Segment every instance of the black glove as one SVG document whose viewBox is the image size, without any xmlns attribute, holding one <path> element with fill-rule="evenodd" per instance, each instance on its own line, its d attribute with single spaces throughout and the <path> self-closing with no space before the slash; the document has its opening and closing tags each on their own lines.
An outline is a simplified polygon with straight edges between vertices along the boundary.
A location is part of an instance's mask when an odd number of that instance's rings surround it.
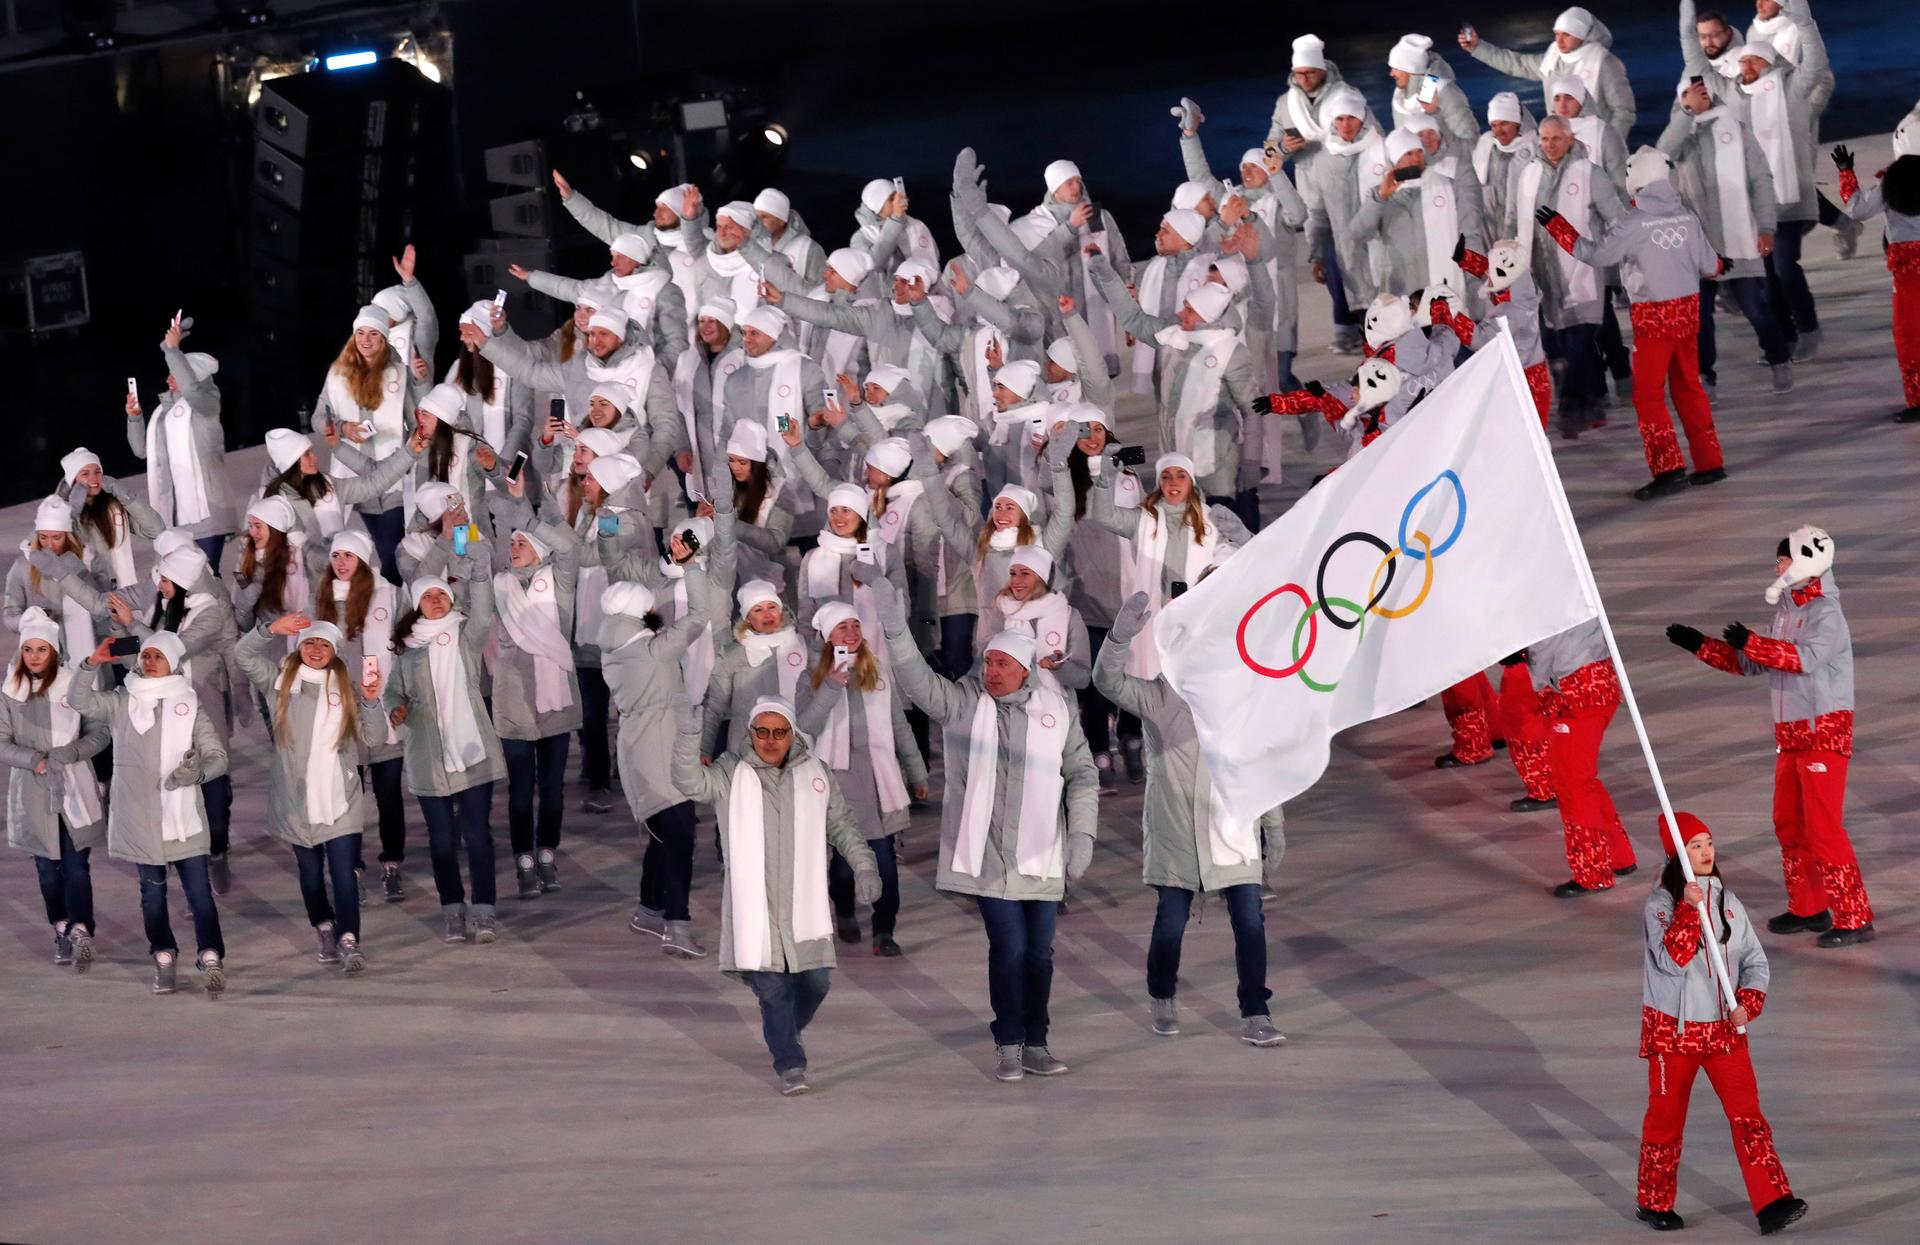
<svg viewBox="0 0 1920 1245">
<path fill-rule="evenodd" d="M 1500 659 L 1500 665 L 1506 669 L 1526 663 L 1527 658 L 1527 651 L 1523 649 Z"/>
<path fill-rule="evenodd" d="M 1536 208 L 1534 214 L 1536 220 L 1542 227 L 1547 226 L 1560 215 L 1552 206 L 1543 204 Z"/>
<path fill-rule="evenodd" d="M 1317 399 L 1325 397 L 1326 392 L 1323 383 L 1313 380 L 1309 380 L 1302 385 L 1303 389 Z"/>
<path fill-rule="evenodd" d="M 1253 398 L 1250 405 L 1256 414 L 1269 415 L 1273 413 L 1275 400 L 1281 396 L 1277 394 L 1262 394 Z"/>
<path fill-rule="evenodd" d="M 1667 626 L 1666 635 L 1670 642 L 1692 653 L 1698 653 L 1706 638 L 1703 633 L 1692 627 L 1677 623 Z"/>
<path fill-rule="evenodd" d="M 1831 152 L 1831 158 L 1837 169 L 1843 171 L 1850 171 L 1854 169 L 1854 157 L 1850 149 L 1843 145 L 1836 145 Z"/>
<path fill-rule="evenodd" d="M 1466 241 L 1463 234 L 1459 234 L 1452 254 L 1452 260 L 1456 265 L 1463 261 L 1467 251 Z"/>
<path fill-rule="evenodd" d="M 1742 651 L 1746 645 L 1752 633 L 1744 624 L 1736 621 L 1728 625 L 1723 632 L 1723 638 L 1729 645 L 1737 651 Z"/>
</svg>

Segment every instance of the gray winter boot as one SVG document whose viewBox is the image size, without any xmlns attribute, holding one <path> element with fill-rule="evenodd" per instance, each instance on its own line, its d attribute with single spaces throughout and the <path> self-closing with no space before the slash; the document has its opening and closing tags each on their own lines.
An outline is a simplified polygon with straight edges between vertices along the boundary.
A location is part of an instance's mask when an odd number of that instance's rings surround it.
<svg viewBox="0 0 1920 1245">
<path fill-rule="evenodd" d="M 515 869 L 517 885 L 517 896 L 521 901 L 540 897 L 541 888 L 533 857 L 529 855 L 516 856 Z"/>
<path fill-rule="evenodd" d="M 1150 998 L 1153 1033 L 1160 1036 L 1176 1036 L 1181 1032 L 1177 1016 L 1177 1007 L 1175 998 Z"/>
<path fill-rule="evenodd" d="M 1023 1064 L 1023 1047 L 1019 1045 L 996 1045 L 996 1066 L 994 1074 L 999 1081 L 1016 1081 L 1022 1079 L 1026 1073 Z"/>
<path fill-rule="evenodd" d="M 443 906 L 443 914 L 445 921 L 445 931 L 442 939 L 449 944 L 469 941 L 465 909 L 464 904 L 449 904 Z"/>
<path fill-rule="evenodd" d="M 338 942 L 339 956 L 342 963 L 343 975 L 357 975 L 366 968 L 366 960 L 360 949 L 355 934 L 342 935 Z"/>
<path fill-rule="evenodd" d="M 663 913 L 659 910 L 647 907 L 644 903 L 637 903 L 630 924 L 630 929 L 637 933 L 641 933 L 664 939 L 666 935 L 666 927 Z"/>
<path fill-rule="evenodd" d="M 203 986 L 209 1000 L 216 1000 L 222 995 L 226 983 L 222 959 L 217 953 L 209 951 L 200 955 L 197 966 L 198 970 L 204 974 Z"/>
<path fill-rule="evenodd" d="M 1272 1024 L 1269 1015 L 1243 1017 L 1241 1040 L 1256 1047 L 1270 1047 L 1280 1045 L 1287 1040 Z"/>
<path fill-rule="evenodd" d="M 65 929 L 56 928 L 54 932 L 54 957 L 53 961 L 56 966 L 72 965 L 74 958 L 74 945 L 70 933 Z"/>
<path fill-rule="evenodd" d="M 331 922 L 314 927 L 317 945 L 316 959 L 319 963 L 330 965 L 339 963 L 341 958 L 336 937 L 335 928 Z"/>
<path fill-rule="evenodd" d="M 471 910 L 473 921 L 473 941 L 477 944 L 491 944 L 496 940 L 499 927 L 496 919 L 494 906 L 490 905 L 474 904 Z"/>
<path fill-rule="evenodd" d="M 175 992 L 177 976 L 177 957 L 171 953 L 162 952 L 155 955 L 155 971 L 152 986 L 153 994 L 170 994 Z"/>
<path fill-rule="evenodd" d="M 663 950 L 667 953 L 689 959 L 704 958 L 707 953 L 696 938 L 690 921 L 666 921 Z"/>
<path fill-rule="evenodd" d="M 1032 1074 L 1045 1077 L 1065 1074 L 1070 1070 L 1068 1064 L 1051 1056 L 1046 1046 L 1027 1044 L 1022 1049 L 1021 1063 L 1025 1071 Z"/>
<path fill-rule="evenodd" d="M 92 967 L 96 953 L 94 942 L 89 932 L 85 928 L 75 924 L 70 927 L 68 932 L 74 946 L 74 965 L 76 973 L 85 973 Z"/>
</svg>

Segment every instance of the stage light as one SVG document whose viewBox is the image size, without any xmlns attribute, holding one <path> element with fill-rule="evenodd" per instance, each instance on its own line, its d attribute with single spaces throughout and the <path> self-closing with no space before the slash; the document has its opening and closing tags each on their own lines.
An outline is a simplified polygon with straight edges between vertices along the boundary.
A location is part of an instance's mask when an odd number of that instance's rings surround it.
<svg viewBox="0 0 1920 1245">
<path fill-rule="evenodd" d="M 349 52 L 329 55 L 324 58 L 324 67 L 330 71 L 345 70 L 366 67 L 376 64 L 379 59 L 378 54 L 371 50 L 357 50 Z"/>
<path fill-rule="evenodd" d="M 437 84 L 442 81 L 442 74 L 438 67 L 428 58 L 421 56 L 415 62 L 417 70 L 429 81 Z"/>
<path fill-rule="evenodd" d="M 779 147 L 786 145 L 790 137 L 789 131 L 782 125 L 778 123 L 769 123 L 762 131 L 762 136 L 769 145 Z"/>
<path fill-rule="evenodd" d="M 629 161 L 634 168 L 643 172 L 651 168 L 651 163 L 648 157 L 643 151 L 635 150 L 628 157 Z"/>
</svg>

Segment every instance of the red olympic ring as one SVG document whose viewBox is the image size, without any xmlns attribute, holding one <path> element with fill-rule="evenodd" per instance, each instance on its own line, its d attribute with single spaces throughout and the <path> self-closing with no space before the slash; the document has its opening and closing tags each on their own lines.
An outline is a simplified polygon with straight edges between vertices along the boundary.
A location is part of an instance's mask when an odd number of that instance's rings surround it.
<svg viewBox="0 0 1920 1245">
<path fill-rule="evenodd" d="M 1243 663 L 1256 673 L 1274 679 L 1288 678 L 1303 669 L 1317 642 L 1317 619 L 1309 622 L 1309 637 L 1305 652 L 1300 658 L 1284 668 L 1269 667 L 1257 661 L 1248 650 L 1245 639 L 1247 628 L 1254 617 L 1265 605 L 1276 597 L 1289 592 L 1297 596 L 1306 610 L 1311 610 L 1312 601 L 1301 586 L 1289 583 L 1276 588 L 1261 598 L 1244 614 L 1236 631 L 1236 645 Z M 1308 613 L 1307 618 L 1313 620 L 1315 615 Z"/>
</svg>

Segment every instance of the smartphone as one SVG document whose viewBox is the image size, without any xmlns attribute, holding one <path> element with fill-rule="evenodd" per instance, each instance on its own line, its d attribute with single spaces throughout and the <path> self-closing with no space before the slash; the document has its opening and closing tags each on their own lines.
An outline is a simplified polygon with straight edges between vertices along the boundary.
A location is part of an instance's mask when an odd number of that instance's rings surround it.
<svg viewBox="0 0 1920 1245">
<path fill-rule="evenodd" d="M 1703 77 L 1699 75 L 1692 75 L 1689 79 L 1690 87 L 1701 87 L 1705 86 Z"/>
<path fill-rule="evenodd" d="M 1299 130 L 1293 127 L 1287 127 L 1283 129 L 1283 135 L 1287 138 L 1296 141 L 1303 141 L 1303 136 Z M 1270 149 L 1276 149 L 1270 144 Z"/>
<path fill-rule="evenodd" d="M 140 651 L 142 646 L 142 639 L 137 636 L 114 638 L 110 643 L 108 651 L 110 655 L 117 657 L 137 655 Z"/>
<path fill-rule="evenodd" d="M 497 289 L 496 294 L 493 300 L 493 305 L 496 310 L 503 310 L 505 306 L 507 298 L 507 292 L 503 289 Z"/>
<path fill-rule="evenodd" d="M 1048 435 L 1045 416 L 1038 416 L 1028 420 L 1028 431 L 1030 436 L 1043 438 Z"/>
<path fill-rule="evenodd" d="M 507 471 L 507 479 L 511 482 L 519 481 L 528 461 L 528 455 L 524 450 L 518 453 Z"/>
<path fill-rule="evenodd" d="M 1418 166 L 1413 167 L 1397 168 L 1392 172 L 1396 182 L 1404 183 L 1420 179 L 1424 171 L 1424 167 Z"/>
<path fill-rule="evenodd" d="M 852 651 L 845 646 L 835 645 L 834 650 L 833 669 L 838 671 L 851 669 L 853 656 Z"/>
<path fill-rule="evenodd" d="M 875 563 L 873 547 L 870 543 L 863 543 L 856 544 L 856 557 L 857 561 L 871 565 Z"/>
<path fill-rule="evenodd" d="M 335 435 L 336 429 L 336 422 L 331 412 L 323 423 L 323 434 L 329 437 Z"/>
<path fill-rule="evenodd" d="M 902 177 L 895 176 L 892 180 L 893 189 L 895 193 L 904 196 L 904 182 Z"/>
<path fill-rule="evenodd" d="M 838 408 L 840 404 L 840 398 L 836 387 L 829 386 L 823 390 L 823 404 L 829 408 Z"/>
<path fill-rule="evenodd" d="M 372 437 L 375 433 L 375 426 L 371 420 L 362 420 L 358 425 L 361 432 L 364 437 Z"/>
<path fill-rule="evenodd" d="M 138 394 L 136 377 L 127 377 L 127 390 L 128 396 L 137 398 Z"/>
<path fill-rule="evenodd" d="M 1116 454 L 1116 462 L 1122 467 L 1144 466 L 1146 459 L 1146 452 L 1143 446 L 1135 445 L 1121 447 Z"/>
<path fill-rule="evenodd" d="M 1437 97 L 1442 85 L 1442 80 L 1433 74 L 1426 74 L 1418 94 L 1419 101 L 1423 103 L 1432 103 Z"/>
<path fill-rule="evenodd" d="M 373 685 L 379 681 L 379 666 L 377 656 L 366 654 L 361 657 L 361 681 L 363 685 Z"/>
<path fill-rule="evenodd" d="M 1104 209 L 1100 203 L 1096 202 L 1088 202 L 1087 205 L 1089 212 L 1089 223 L 1095 223 L 1102 221 Z"/>
<path fill-rule="evenodd" d="M 1263 150 L 1267 156 L 1274 157 L 1282 155 L 1282 149 L 1276 140 L 1268 139 L 1263 145 Z M 1296 132 L 1290 129 L 1283 132 L 1292 136 Z"/>
<path fill-rule="evenodd" d="M 678 534 L 682 544 L 691 555 L 698 552 L 701 546 L 697 534 L 690 530 L 683 530 Z"/>
<path fill-rule="evenodd" d="M 1185 581 L 1172 581 L 1169 586 L 1169 599 L 1177 599 L 1187 591 L 1189 584 Z"/>
<path fill-rule="evenodd" d="M 453 547 L 455 556 L 466 556 L 469 540 L 469 525 L 463 525 L 455 527 L 453 534 Z"/>
<path fill-rule="evenodd" d="M 792 420 L 790 416 L 782 414 L 777 417 L 777 431 L 783 435 L 790 431 L 792 426 Z"/>
<path fill-rule="evenodd" d="M 564 423 L 566 415 L 566 401 L 564 397 L 555 396 L 550 399 L 549 414 L 550 419 Z"/>
</svg>

